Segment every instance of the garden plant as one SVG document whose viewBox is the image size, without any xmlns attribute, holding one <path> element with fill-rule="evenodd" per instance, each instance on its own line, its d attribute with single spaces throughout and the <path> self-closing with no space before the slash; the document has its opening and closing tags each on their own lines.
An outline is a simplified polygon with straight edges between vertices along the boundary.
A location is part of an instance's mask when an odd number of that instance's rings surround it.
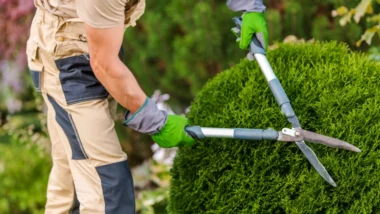
<svg viewBox="0 0 380 214">
<path fill-rule="evenodd" d="M 203 0 L 199 1 L 174 0 L 163 4 L 159 1 L 147 3 L 147 11 L 139 21 L 137 26 L 126 31 L 124 43 L 126 64 L 131 68 L 148 95 L 159 89 L 171 96 L 170 104 L 175 112 L 181 112 L 186 108 L 208 80 L 223 70 L 232 66 L 245 56 L 245 52 L 235 47 L 235 38 L 229 29 L 234 26 L 230 19 L 235 15 L 226 6 L 224 1 Z M 34 90 L 33 82 L 27 69 L 26 45 L 35 8 L 33 1 L 17 0 L 0 0 L 0 31 L 4 33 L 0 40 L 0 214 L 17 213 L 22 214 L 43 213 L 46 197 L 46 186 L 51 166 L 50 149 L 45 116 L 47 108 L 43 104 L 41 94 Z M 353 49 L 367 51 L 368 45 L 364 41 L 359 48 L 355 44 L 368 29 L 371 36 L 379 22 L 378 18 L 380 2 L 374 0 L 371 7 L 368 0 L 290 0 L 284 1 L 266 0 L 267 9 L 265 14 L 268 25 L 270 44 L 282 40 L 289 35 L 293 35 L 301 39 L 334 40 L 345 42 Z M 153 170 L 146 172 L 149 185 L 134 188 L 137 196 L 136 207 L 143 214 L 159 213 L 168 202 L 167 170 L 161 174 L 154 162 L 149 161 Z M 115 124 L 123 150 L 127 152 L 129 162 L 132 167 L 143 163 L 153 155 L 150 137 L 141 135 L 122 126 L 120 121 L 124 120 L 124 109 L 119 108 L 118 120 Z M 349 12 L 351 21 L 357 12 L 356 8 L 359 4 L 371 9 L 366 11 L 358 23 L 352 21 L 341 27 L 340 22 Z M 375 32 L 368 53 L 374 59 L 380 61 L 379 37 Z M 318 176 L 296 147 L 291 153 L 284 151 L 287 155 L 297 155 L 313 176 Z M 331 18 L 331 10 L 338 9 L 343 5 L 348 13 L 338 14 L 339 18 Z M 248 127 L 266 128 L 270 125 L 262 124 L 263 120 L 278 125 L 277 121 L 272 121 L 264 117 L 259 123 Z M 340 186 L 341 178 L 336 176 L 326 160 L 321 160 Z M 245 127 L 245 121 L 230 125 L 230 127 Z M 202 212 L 216 213 L 220 211 L 204 208 Z M 164 174 L 164 182 L 157 182 L 157 176 Z M 172 213 L 178 213 L 178 209 L 171 205 Z M 316 150 L 320 159 L 324 150 Z M 301 118 L 304 128 L 308 128 L 306 122 Z M 265 89 L 268 96 L 272 100 L 269 89 Z M 273 111 L 277 113 L 278 108 L 274 103 Z M 278 117 L 278 121 L 283 121 L 285 117 Z M 234 113 L 232 117 L 243 117 Z M 323 147 L 311 145 L 313 149 Z M 256 70 L 258 76 L 262 79 L 260 72 Z M 243 62 L 250 66 L 255 66 L 247 62 Z M 295 112 L 301 115 L 300 109 Z M 331 134 L 327 131 L 321 134 Z M 340 138 L 339 134 L 333 136 Z M 276 71 L 276 73 L 288 71 Z M 334 159 L 340 158 L 334 155 Z"/>
<path fill-rule="evenodd" d="M 339 22 L 343 27 L 353 19 L 358 24 L 361 20 L 361 19 L 367 16 L 368 25 L 366 30 L 357 43 L 357 46 L 360 46 L 364 40 L 368 45 L 371 45 L 373 39 L 376 34 L 380 37 L 380 0 L 375 1 L 369 0 L 361 0 L 359 4 L 355 8 L 349 9 L 344 6 L 342 6 L 332 12 L 332 16 L 342 16 Z"/>
<path fill-rule="evenodd" d="M 336 188 L 332 187 L 321 178 L 294 143 L 262 141 L 240 141 L 228 139 L 211 139 L 201 140 L 194 146 L 180 149 L 174 162 L 168 211 L 172 213 L 330 213 L 380 213 L 379 182 L 379 165 L 380 109 L 378 105 L 380 101 L 379 80 L 380 63 L 369 60 L 364 54 L 353 53 L 346 45 L 335 42 L 326 43 L 316 42 L 303 44 L 282 44 L 275 50 L 268 52 L 268 59 L 287 93 L 304 128 L 313 131 L 347 141 L 359 147 L 363 152 L 357 154 L 320 145 L 307 144 L 314 150 L 337 184 Z M 277 130 L 289 125 L 279 108 L 256 62 L 243 60 L 240 64 L 218 75 L 206 84 L 194 101 L 188 116 L 192 124 L 207 127 L 273 128 Z"/>
</svg>

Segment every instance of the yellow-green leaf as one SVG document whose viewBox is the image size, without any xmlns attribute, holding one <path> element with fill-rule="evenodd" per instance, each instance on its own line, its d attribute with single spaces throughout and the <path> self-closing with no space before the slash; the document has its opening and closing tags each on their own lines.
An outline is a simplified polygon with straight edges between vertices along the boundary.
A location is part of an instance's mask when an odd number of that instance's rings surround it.
<svg viewBox="0 0 380 214">
<path fill-rule="evenodd" d="M 373 7 L 372 3 L 370 3 L 367 8 L 366 11 L 367 14 L 373 14 Z"/>
<path fill-rule="evenodd" d="M 376 15 L 374 15 L 368 18 L 367 19 L 368 22 L 373 22 L 378 23 L 376 22 L 380 23 L 380 14 Z"/>
<path fill-rule="evenodd" d="M 356 10 L 356 12 L 354 16 L 354 19 L 357 24 L 364 15 L 368 9 L 371 5 L 371 0 L 362 0 L 358 6 L 357 6 L 355 10 Z"/>
<path fill-rule="evenodd" d="M 341 26 L 345 26 L 346 24 L 351 22 L 351 19 L 353 15 L 355 12 L 354 8 L 353 10 L 352 8 L 350 11 L 341 18 L 339 22 Z"/>
<path fill-rule="evenodd" d="M 360 46 L 362 41 L 364 41 L 369 45 L 370 45 L 375 34 L 379 32 L 380 30 L 380 26 L 374 26 L 374 27 L 367 29 L 363 35 L 362 36 L 360 40 L 360 41 L 357 42 L 357 45 Z"/>
<path fill-rule="evenodd" d="M 348 11 L 347 7 L 343 6 L 339 7 L 338 9 L 334 10 L 332 15 L 335 16 L 342 16 L 348 13 Z"/>
<path fill-rule="evenodd" d="M 362 42 L 362 40 L 360 40 L 356 42 L 356 45 L 357 47 L 361 46 Z"/>
</svg>

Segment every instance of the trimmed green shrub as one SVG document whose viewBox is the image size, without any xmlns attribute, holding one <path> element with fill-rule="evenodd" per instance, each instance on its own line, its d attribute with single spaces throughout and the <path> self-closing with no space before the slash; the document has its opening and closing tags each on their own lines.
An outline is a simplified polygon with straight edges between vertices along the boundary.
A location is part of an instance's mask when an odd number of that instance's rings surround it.
<svg viewBox="0 0 380 214">
<path fill-rule="evenodd" d="M 293 108 L 298 115 L 303 128 L 350 142 L 362 149 L 362 154 L 308 143 L 337 183 L 337 189 L 331 186 L 321 178 L 294 143 L 241 141 L 226 139 L 201 139 L 195 146 L 179 149 L 172 171 L 172 179 L 168 211 L 173 214 L 254 213 L 380 213 L 380 169 L 380 152 L 379 147 L 380 131 L 380 64 L 370 60 L 362 54 L 353 53 L 345 45 L 334 42 L 328 43 L 317 43 L 308 44 L 294 44 L 280 45 L 278 49 L 268 52 L 268 59 L 292 102 Z M 240 64 L 220 74 L 206 84 L 193 103 L 188 116 L 192 124 L 208 127 L 271 128 L 279 130 L 290 125 L 282 114 L 256 62 L 243 60 Z"/>
</svg>

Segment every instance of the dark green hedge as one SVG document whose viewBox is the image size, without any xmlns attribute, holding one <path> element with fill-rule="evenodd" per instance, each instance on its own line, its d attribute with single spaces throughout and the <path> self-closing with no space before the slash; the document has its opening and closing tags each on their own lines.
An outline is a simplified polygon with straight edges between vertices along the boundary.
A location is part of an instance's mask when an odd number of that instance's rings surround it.
<svg viewBox="0 0 380 214">
<path fill-rule="evenodd" d="M 276 74 L 282 83 L 304 128 L 349 141 L 363 150 L 359 154 L 318 145 L 308 144 L 315 152 L 337 183 L 337 188 L 332 187 L 319 176 L 295 144 L 275 142 L 256 142 L 214 139 L 202 140 L 193 147 L 180 149 L 176 158 L 172 172 L 173 179 L 171 185 L 169 212 L 173 214 L 254 213 L 380 213 L 380 152 L 379 148 L 380 132 L 380 64 L 368 60 L 364 55 L 352 53 L 344 44 L 324 43 L 281 45 L 278 49 L 269 52 L 268 57 Z M 279 129 L 289 126 L 271 93 L 263 76 L 256 63 L 243 60 L 240 64 L 220 74 L 208 83 L 197 96 L 191 107 L 191 111 L 188 116 L 192 124 L 211 127 L 272 128 Z"/>
</svg>

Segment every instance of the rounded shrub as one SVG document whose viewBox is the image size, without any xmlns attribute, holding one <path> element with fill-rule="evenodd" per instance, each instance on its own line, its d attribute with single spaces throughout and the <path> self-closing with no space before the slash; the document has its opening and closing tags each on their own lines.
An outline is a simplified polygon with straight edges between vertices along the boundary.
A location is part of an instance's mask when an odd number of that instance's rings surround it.
<svg viewBox="0 0 380 214">
<path fill-rule="evenodd" d="M 380 136 L 380 64 L 369 60 L 365 55 L 351 52 L 345 44 L 316 42 L 309 44 L 282 44 L 275 50 L 268 52 L 268 58 L 276 74 L 288 95 L 304 129 L 335 137 L 350 142 L 363 150 L 360 154 L 305 142 L 312 148 L 338 185 L 335 189 L 321 178 L 294 143 L 263 141 L 241 141 L 229 139 L 200 139 L 195 146 L 180 149 L 174 162 L 168 211 L 173 214 L 252 213 L 380 213 L 380 152 L 379 148 Z M 192 124 L 207 127 L 273 128 L 279 130 L 290 125 L 282 114 L 256 62 L 243 61 L 238 65 L 221 73 L 209 82 L 197 96 L 188 115 Z"/>
</svg>

